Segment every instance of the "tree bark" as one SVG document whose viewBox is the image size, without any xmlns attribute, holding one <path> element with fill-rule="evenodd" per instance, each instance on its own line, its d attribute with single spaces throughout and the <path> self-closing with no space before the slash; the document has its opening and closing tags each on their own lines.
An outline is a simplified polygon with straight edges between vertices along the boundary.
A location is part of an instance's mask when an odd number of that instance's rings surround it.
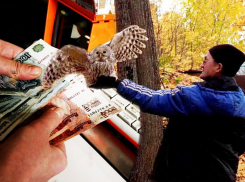
<svg viewBox="0 0 245 182">
<path fill-rule="evenodd" d="M 143 54 L 139 56 L 136 60 L 131 61 L 127 61 L 123 63 L 118 64 L 119 79 L 125 78 L 129 78 L 135 82 L 145 86 L 152 89 L 156 90 L 160 89 L 160 78 L 158 68 L 159 63 L 157 57 L 156 47 L 152 20 L 151 15 L 149 0 L 116 0 L 115 3 L 117 30 L 118 32 L 130 25 L 137 25 L 147 30 L 146 36 L 150 39 L 146 43 L 146 49 L 143 50 Z M 141 130 L 140 142 L 137 157 L 131 174 L 130 181 L 135 182 L 145 182 L 150 180 L 150 176 L 152 172 L 155 159 L 158 149 L 162 140 L 163 134 L 163 126 L 162 122 L 161 117 L 154 115 L 143 113 L 141 111 L 141 116 L 140 120 L 142 125 Z"/>
<path fill-rule="evenodd" d="M 115 3 L 116 18 L 117 32 L 121 31 L 122 30 L 130 25 L 132 25 L 131 20 L 131 16 L 129 12 L 131 7 L 131 4 L 129 0 L 124 0 L 126 1 L 120 0 L 116 0 Z M 138 83 L 137 71 L 136 66 L 136 61 L 134 60 L 126 60 L 128 61 L 118 63 L 117 65 L 118 73 L 118 78 L 121 80 L 125 78 L 129 79 L 137 83 Z"/>
</svg>

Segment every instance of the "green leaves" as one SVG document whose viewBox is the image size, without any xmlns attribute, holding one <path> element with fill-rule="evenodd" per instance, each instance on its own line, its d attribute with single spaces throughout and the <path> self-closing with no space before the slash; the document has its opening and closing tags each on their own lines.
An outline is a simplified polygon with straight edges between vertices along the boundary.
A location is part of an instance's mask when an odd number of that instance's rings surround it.
<svg viewBox="0 0 245 182">
<path fill-rule="evenodd" d="M 244 42 L 245 44 L 245 34 L 243 27 L 245 24 L 245 10 L 242 1 L 232 0 L 181 0 L 177 1 L 173 1 L 173 6 L 169 12 L 165 12 L 160 18 L 157 16 L 153 16 L 154 30 L 157 44 L 157 48 L 160 66 L 167 67 L 178 70 L 199 69 L 203 59 L 203 57 L 211 47 L 217 44 L 227 43 L 231 43 L 241 50 L 245 51 Z M 158 6 L 155 3 L 152 10 L 152 14 L 156 14 Z"/>
</svg>

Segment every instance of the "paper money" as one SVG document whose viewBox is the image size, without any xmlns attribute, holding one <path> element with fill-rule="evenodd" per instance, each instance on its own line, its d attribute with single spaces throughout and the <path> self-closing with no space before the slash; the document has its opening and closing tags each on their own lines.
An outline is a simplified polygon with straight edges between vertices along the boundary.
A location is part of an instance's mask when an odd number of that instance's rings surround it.
<svg viewBox="0 0 245 182">
<path fill-rule="evenodd" d="M 61 83 L 53 89 L 48 90 L 44 92 L 43 92 L 38 101 L 36 101 L 36 103 L 31 106 L 29 110 L 24 116 L 20 122 L 20 123 L 22 122 L 33 114 L 39 109 L 45 106 L 50 100 L 52 98 L 58 93 L 69 85 L 68 84 L 67 82 L 63 82 Z"/>
<path fill-rule="evenodd" d="M 7 114 L 8 113 L 12 111 L 20 105 L 23 104 L 26 99 L 27 98 L 20 98 L 22 99 L 17 99 L 12 102 L 8 104 L 4 107 L 0 109 L 0 118 L 1 118 Z"/>
<path fill-rule="evenodd" d="M 0 141 L 4 139 L 13 129 L 24 121 L 33 114 L 39 109 L 46 105 L 52 97 L 53 97 L 60 91 L 67 87 L 68 83 L 67 82 L 63 82 L 58 85 L 55 89 L 49 90 L 44 91 L 42 90 L 34 94 L 33 94 L 29 97 L 22 103 L 17 105 L 19 106 L 14 109 L 13 111 L 9 110 L 8 114 L 4 118 L 0 120 Z"/>
<path fill-rule="evenodd" d="M 43 74 L 38 78 L 33 80 L 24 81 L 20 80 L 16 80 L 4 75 L 0 75 L 0 141 L 4 140 L 13 130 L 30 122 L 30 117 L 41 109 L 46 105 L 52 105 L 63 108 L 66 111 L 62 122 L 50 135 L 50 144 L 56 145 L 84 131 L 93 127 L 120 112 L 121 108 L 113 102 L 106 99 L 98 93 L 95 93 L 86 87 L 86 83 L 84 77 L 81 75 L 68 75 L 57 82 L 48 90 L 43 90 L 41 85 Z M 51 59 L 57 51 L 57 49 L 51 46 L 42 40 L 39 40 L 18 55 L 14 60 L 22 63 L 40 66 L 44 73 Z"/>
<path fill-rule="evenodd" d="M 71 75 L 66 78 L 65 77 L 63 82 L 60 82 L 57 86 L 52 89 L 46 90 L 41 90 L 37 93 L 33 90 L 32 89 L 32 94 L 29 94 L 29 97 L 24 97 L 27 98 L 25 102 L 11 112 L 9 111 L 8 115 L 2 119 L 0 121 L 0 141 L 1 141 L 16 127 L 21 124 L 39 109 L 45 106 L 50 100 L 52 98 L 63 89 L 68 87 L 70 82 L 75 82 L 72 80 L 76 80 L 80 82 L 81 82 L 81 77 L 78 75 Z M 27 123 L 24 124 L 28 124 L 28 121 Z"/>
<path fill-rule="evenodd" d="M 6 95 L 8 96 L 4 95 L 6 96 L 0 96 L 0 107 L 1 107 L 9 103 L 10 103 L 15 100 L 19 98 L 19 97 L 14 96 L 10 96 Z"/>
<path fill-rule="evenodd" d="M 41 90 L 40 92 L 34 93 L 29 96 L 31 97 L 26 97 L 20 99 L 22 100 L 18 101 L 17 99 L 17 104 L 14 103 L 15 105 L 13 108 L 11 104 L 6 105 L 9 107 L 11 107 L 12 108 L 7 110 L 9 111 L 5 114 L 6 116 L 0 119 L 0 140 L 4 139 L 5 136 L 13 130 L 8 129 L 11 128 L 13 128 L 12 125 L 17 126 L 20 121 L 22 121 L 19 119 L 23 118 L 22 116 L 35 104 L 39 101 L 42 94 Z M 18 123 L 17 121 L 18 119 Z M 24 102 L 21 102 L 22 101 Z"/>
<path fill-rule="evenodd" d="M 6 136 L 6 132 L 4 133 L 3 131 L 8 131 L 7 133 L 11 132 L 14 127 L 16 126 L 29 116 L 35 112 L 30 112 L 32 107 L 35 107 L 35 105 L 39 105 L 40 108 L 46 103 L 42 102 L 40 105 L 40 101 L 47 97 L 46 102 L 47 103 L 49 99 L 55 95 L 56 93 L 49 97 L 46 96 L 49 95 L 49 91 L 42 92 L 41 82 L 43 74 L 38 78 L 33 80 L 25 80 L 27 81 L 20 80 L 16 80 L 5 75 L 0 75 L 0 135 Z M 33 43 L 30 47 L 29 47 L 17 56 L 14 60 L 18 62 L 27 64 L 34 65 L 41 67 L 44 72 L 52 56 L 56 53 L 57 49 L 51 46 L 42 40 L 41 39 Z M 37 93 L 42 93 L 39 99 Z M 55 88 L 54 91 L 58 91 Z"/>
<path fill-rule="evenodd" d="M 31 96 L 37 95 L 35 94 L 39 91 L 35 90 L 31 90 L 27 92 L 29 93 L 28 94 L 22 97 L 18 96 L 16 97 L 12 97 L 15 99 L 10 100 L 12 101 L 7 103 L 7 104 L 0 108 L 0 119 L 8 113 L 12 111 L 25 102 L 28 98 L 29 97 L 33 97 Z M 8 98 L 11 96 L 5 96 Z"/>
<path fill-rule="evenodd" d="M 41 40 L 37 41 L 17 56 L 14 60 L 18 62 L 27 64 L 34 65 L 41 67 L 44 73 L 45 70 L 52 56 L 56 53 L 57 49 L 51 46 L 44 41 L 40 39 Z M 43 74 L 38 78 L 33 80 L 15 80 L 5 75 L 0 75 L 0 95 L 26 95 L 29 90 L 33 89 L 40 90 L 41 84 L 41 82 Z"/>
<path fill-rule="evenodd" d="M 2 140 L 11 130 L 8 129 L 14 124 L 16 125 L 19 124 L 15 121 L 17 120 L 21 117 L 20 116 L 24 114 L 26 109 L 29 107 L 29 103 L 27 102 L 31 99 L 27 99 L 21 106 L 20 104 L 18 108 L 17 106 L 13 111 L 8 113 L 5 117 L 1 119 L 0 124 L 0 140 Z"/>
<path fill-rule="evenodd" d="M 69 108 L 69 112 L 64 116 L 61 124 L 51 133 L 50 138 L 50 142 L 52 145 L 56 145 L 64 141 L 93 127 L 120 112 L 121 108 L 111 101 L 105 99 L 97 94 L 93 92 L 88 88 L 86 87 L 85 83 L 80 80 L 79 81 L 75 80 L 67 89 L 65 89 L 58 94 L 50 101 L 53 105 L 52 100 L 54 100 L 58 103 L 54 104 L 59 106 L 62 108 Z"/>
</svg>

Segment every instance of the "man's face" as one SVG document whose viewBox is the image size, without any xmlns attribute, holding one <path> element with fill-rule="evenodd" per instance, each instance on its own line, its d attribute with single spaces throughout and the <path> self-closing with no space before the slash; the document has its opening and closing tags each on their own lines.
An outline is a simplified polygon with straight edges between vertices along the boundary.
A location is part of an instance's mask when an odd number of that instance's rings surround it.
<svg viewBox="0 0 245 182">
<path fill-rule="evenodd" d="M 203 64 L 201 65 L 202 71 L 201 75 L 200 76 L 201 79 L 205 80 L 212 77 L 220 76 L 221 74 L 222 68 L 222 64 L 220 63 L 216 63 L 215 61 L 209 52 L 205 55 L 204 61 L 203 59 Z"/>
</svg>

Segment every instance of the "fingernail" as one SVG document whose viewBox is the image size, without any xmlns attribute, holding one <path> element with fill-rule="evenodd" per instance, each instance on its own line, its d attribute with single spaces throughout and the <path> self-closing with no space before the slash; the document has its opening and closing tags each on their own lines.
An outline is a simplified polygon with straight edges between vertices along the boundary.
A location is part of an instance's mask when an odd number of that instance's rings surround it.
<svg viewBox="0 0 245 182">
<path fill-rule="evenodd" d="M 57 115 L 60 117 L 58 118 L 62 118 L 64 116 L 64 112 L 63 109 L 57 107 L 54 107 L 50 109 L 53 110 L 57 113 Z"/>
<path fill-rule="evenodd" d="M 37 66 L 29 66 L 28 70 L 28 74 L 35 76 L 40 74 L 41 72 L 41 68 Z"/>
</svg>

